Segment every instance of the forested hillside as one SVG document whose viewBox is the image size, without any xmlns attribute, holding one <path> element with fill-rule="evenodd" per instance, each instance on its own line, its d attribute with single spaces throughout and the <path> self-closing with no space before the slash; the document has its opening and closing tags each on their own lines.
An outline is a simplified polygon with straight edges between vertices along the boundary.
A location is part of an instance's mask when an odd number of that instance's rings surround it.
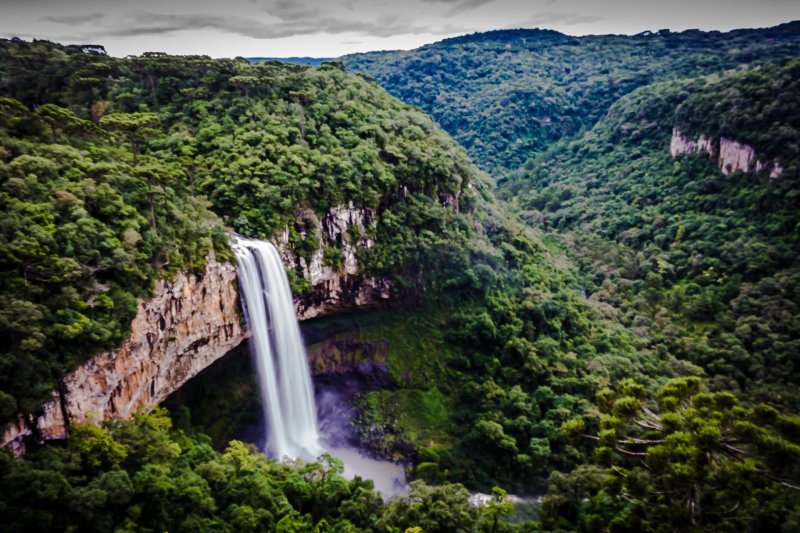
<svg viewBox="0 0 800 533">
<path fill-rule="evenodd" d="M 800 61 L 767 64 L 727 75 L 650 85 L 620 100 L 592 131 L 569 142 L 563 142 L 529 163 L 521 173 L 501 186 L 502 192 L 530 223 L 563 232 L 586 273 L 587 289 L 593 299 L 606 304 L 655 349 L 698 364 L 705 369 L 717 390 L 739 390 L 797 411 L 800 403 L 794 386 L 800 378 L 794 357 L 800 344 L 798 277 L 798 193 L 798 159 L 800 135 Z M 753 147 L 758 161 L 778 161 L 783 170 L 776 178 L 770 178 L 771 168 L 723 174 L 715 157 L 705 152 L 671 157 L 669 148 L 673 127 L 690 138 L 733 139 Z"/>
<path fill-rule="evenodd" d="M 228 258 L 227 232 L 272 239 L 288 228 L 290 248 L 301 258 L 324 244 L 326 264 L 341 269 L 342 243 L 323 241 L 318 221 L 330 208 L 349 204 L 376 213 L 365 229 L 374 246 L 358 250 L 359 271 L 391 278 L 395 310 L 352 318 L 364 340 L 386 342 L 389 386 L 360 395 L 355 424 L 366 448 L 378 455 L 407 461 L 414 483 L 408 496 L 383 505 L 368 482 L 343 480 L 338 462 L 287 465 L 265 459 L 238 442 L 217 451 L 188 423 L 175 430 L 162 412 L 129 421 L 78 427 L 64 446 L 45 445 L 22 460 L 1 456 L 0 514 L 13 516 L 1 528 L 138 530 L 425 531 L 514 531 L 502 493 L 480 511 L 466 503 L 469 489 L 544 495 L 538 524 L 519 525 L 518 530 L 646 531 L 791 530 L 800 527 L 800 401 L 795 356 L 800 345 L 797 200 L 800 62 L 800 31 L 794 23 L 767 30 L 573 38 L 547 31 L 503 31 L 452 39 L 409 52 L 368 54 L 343 58 L 348 68 L 365 70 L 406 103 L 393 98 L 366 75 L 348 74 L 337 61 L 316 67 L 156 54 L 117 59 L 92 50 L 44 42 L 0 41 L 0 316 L 2 417 L 32 410 L 70 366 L 125 337 L 137 296 L 146 296 L 155 278 L 201 265 L 209 250 Z M 731 172 L 720 168 L 717 152 L 669 154 L 676 134 L 684 144 L 719 146 L 724 138 L 753 148 L 752 168 Z M 434 121 L 411 105 L 428 110 L 499 182 L 498 201 L 489 178 Z M 213 408 L 236 409 L 237 394 L 229 394 Z M 292 288 L 301 292 L 309 286 L 295 271 Z"/>
<path fill-rule="evenodd" d="M 549 30 L 503 30 L 456 37 L 408 51 L 376 52 L 346 56 L 342 59 L 348 70 L 371 75 L 391 94 L 430 113 L 468 152 L 479 166 L 497 177 L 502 177 L 515 170 L 534 153 L 540 152 L 559 139 L 572 137 L 582 129 L 594 125 L 618 99 L 636 88 L 658 81 L 717 72 L 757 60 L 800 55 L 800 23 L 795 22 L 764 30 L 739 30 L 726 33 L 691 30 L 677 33 L 664 30 L 631 36 L 595 36 L 573 37 Z"/>
<path fill-rule="evenodd" d="M 530 226 L 551 232 L 575 262 L 588 302 L 609 320 L 622 322 L 643 351 L 648 376 L 695 373 L 649 393 L 630 382 L 617 383 L 597 396 L 595 405 L 601 412 L 567 421 L 560 429 L 583 443 L 597 438 L 594 458 L 598 467 L 580 466 L 567 475 L 552 474 L 543 512 L 544 527 L 595 530 L 606 524 L 626 530 L 658 530 L 660 522 L 683 528 L 718 529 L 724 524 L 753 519 L 746 528 L 793 528 L 799 517 L 787 512 L 798 500 L 791 479 L 797 479 L 797 367 L 798 331 L 797 237 L 798 69 L 798 23 L 768 29 L 717 33 L 689 32 L 571 38 L 554 32 L 531 30 L 492 32 L 447 40 L 407 52 L 380 52 L 343 57 L 349 69 L 368 73 L 395 95 L 428 111 L 467 148 L 478 164 L 498 177 L 498 193 Z M 773 503 L 748 510 L 743 494 L 754 494 Z M 745 472 L 770 471 L 765 485 Z M 731 493 L 715 492 L 717 483 L 740 487 Z M 684 154 L 671 156 L 671 142 Z M 694 433 L 707 426 L 709 435 Z"/>
<path fill-rule="evenodd" d="M 32 412 L 64 371 L 101 348 L 114 346 L 126 333 L 136 296 L 146 296 L 154 278 L 182 268 L 197 268 L 213 244 L 221 256 L 228 254 L 222 224 L 250 236 L 271 237 L 289 226 L 291 246 L 299 256 L 319 245 L 319 230 L 312 219 L 331 207 L 348 203 L 373 209 L 377 218 L 367 230 L 376 244 L 359 255 L 362 271 L 392 276 L 400 303 L 412 309 L 394 328 L 411 340 L 423 330 L 421 349 L 399 353 L 391 371 L 398 387 L 370 399 L 364 406 L 365 425 L 379 427 L 398 414 L 411 423 L 391 435 L 404 441 L 404 458 L 422 466 L 417 475 L 429 481 L 462 481 L 487 490 L 498 483 L 524 491 L 542 487 L 550 470 L 578 465 L 589 449 L 571 446 L 557 428 L 575 413 L 591 411 L 591 398 L 604 385 L 625 375 L 655 376 L 630 335 L 583 305 L 570 274 L 558 266 L 545 246 L 501 208 L 465 154 L 431 120 L 358 76 L 346 74 L 335 64 L 316 69 L 291 65 L 159 55 L 114 60 L 95 51 L 43 42 L 3 41 L 0 75 L 3 96 L 3 195 L 5 220 L 3 296 L 10 299 L 4 321 L 3 384 L 6 418 L 19 410 Z M 53 483 L 67 483 L 68 491 L 91 490 L 94 474 L 73 476 L 67 471 Z M 135 463 L 129 474 L 141 476 L 157 462 L 182 462 L 191 445 L 168 457 Z M 10 463 L 4 472 L 10 487 L 27 476 Z M 80 460 L 92 461 L 92 446 L 78 448 Z M 28 499 L 33 518 L 46 500 Z M 387 449 L 381 438 L 368 444 L 378 451 Z M 98 228 L 99 237 L 73 227 Z M 98 444 L 120 450 L 102 435 Z M 162 429 L 153 439 L 169 438 Z M 187 483 L 206 483 L 193 476 Z"/>
<path fill-rule="evenodd" d="M 601 419 L 599 462 L 621 470 L 614 489 L 635 498 L 610 513 L 602 495 L 610 489 L 589 470 L 551 478 L 550 514 L 561 517 L 572 512 L 574 520 L 588 528 L 593 520 L 621 520 L 649 530 L 658 529 L 647 509 L 669 506 L 670 497 L 658 502 L 651 498 L 658 486 L 671 495 L 678 477 L 696 480 L 705 519 L 713 506 L 724 520 L 723 506 L 742 508 L 742 495 L 702 493 L 715 482 L 698 462 L 682 473 L 662 470 L 665 457 L 693 462 L 705 454 L 725 472 L 725 460 L 706 447 L 711 440 L 722 446 L 760 437 L 731 410 L 735 397 L 770 404 L 758 406 L 747 417 L 786 428 L 789 442 L 768 450 L 730 448 L 722 454 L 769 461 L 775 451 L 781 459 L 772 471 L 796 479 L 799 453 L 797 427 L 799 401 L 796 356 L 800 341 L 800 300 L 798 290 L 798 151 L 800 135 L 800 62 L 786 59 L 709 77 L 660 83 L 644 87 L 623 98 L 587 134 L 559 142 L 543 154 L 530 160 L 513 178 L 501 184 L 500 191 L 530 224 L 556 231 L 580 266 L 589 299 L 605 307 L 607 315 L 620 318 L 656 355 L 668 355 L 697 364 L 708 378 L 706 394 L 698 381 L 676 382 L 661 391 L 661 408 L 670 414 L 648 412 L 641 419 L 627 403 L 640 396 L 623 383 L 618 393 L 598 397 L 600 409 L 610 413 Z M 754 158 L 748 169 L 731 172 L 721 165 L 720 144 L 728 138 L 753 149 Z M 740 491 L 767 499 L 796 498 L 796 490 L 788 486 L 760 487 L 739 477 Z M 677 137 L 708 140 L 712 151 L 670 155 L 670 143 Z M 691 417 L 715 412 L 712 436 L 691 436 Z M 588 504 L 576 506 L 569 493 L 576 483 L 593 496 Z M 783 519 L 761 517 L 758 529 L 789 527 Z M 681 439 L 698 447 L 671 450 Z M 700 516 L 690 515 L 686 524 L 699 525 Z M 646 451 L 641 462 L 629 454 Z M 690 503 L 699 496 L 686 494 Z M 796 514 L 787 522 L 797 524 Z"/>
<path fill-rule="evenodd" d="M 58 378 L 78 360 L 120 343 L 135 312 L 135 297 L 147 295 L 155 278 L 183 268 L 200 269 L 214 239 L 218 253 L 227 254 L 222 222 L 246 236 L 269 237 L 289 227 L 290 245 L 298 256 L 307 256 L 321 243 L 317 218 L 332 206 L 353 204 L 374 209 L 379 216 L 368 229 L 377 244 L 361 257 L 364 270 L 431 285 L 437 283 L 435 262 L 448 260 L 443 251 L 465 258 L 472 190 L 482 181 L 464 153 L 427 117 L 390 97 L 376 86 L 331 66 L 318 70 L 298 66 L 158 55 L 121 59 L 45 42 L 1 41 L 0 64 L 3 206 L 3 352 L 0 385 L 3 421 L 19 410 L 30 412 L 46 397 Z M 459 196 L 463 215 L 440 204 L 439 193 Z M 334 242 L 326 255 L 334 264 L 341 253 Z M 221 222 L 208 212 L 208 207 L 223 218 Z M 302 277 L 297 277 L 297 289 L 304 289 Z M 425 253 L 435 245 L 439 254 Z"/>
</svg>

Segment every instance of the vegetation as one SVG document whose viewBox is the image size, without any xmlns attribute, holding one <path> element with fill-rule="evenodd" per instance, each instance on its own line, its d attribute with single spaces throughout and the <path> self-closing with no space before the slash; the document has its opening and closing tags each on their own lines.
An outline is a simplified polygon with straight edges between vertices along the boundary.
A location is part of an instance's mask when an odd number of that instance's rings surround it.
<svg viewBox="0 0 800 533">
<path fill-rule="evenodd" d="M 401 310 L 355 318 L 360 343 L 384 343 L 390 386 L 359 397 L 358 430 L 373 451 L 410 461 L 414 481 L 408 495 L 385 505 L 364 480 L 344 481 L 338 461 L 293 465 L 273 463 L 235 442 L 220 453 L 238 403 L 249 401 L 247 369 L 210 375 L 232 392 L 190 414 L 175 398 L 176 432 L 161 412 L 104 427 L 75 427 L 70 440 L 0 464 L 0 513 L 13 508 L 8 528 L 191 529 L 315 531 L 513 531 L 503 518 L 510 509 L 499 488 L 489 507 L 469 507 L 466 487 L 488 491 L 497 485 L 525 494 L 548 492 L 540 513 L 542 529 L 563 531 L 790 530 L 800 527 L 800 462 L 796 352 L 800 346 L 798 178 L 800 143 L 800 59 L 798 23 L 765 30 L 573 38 L 547 31 L 504 31 L 452 39 L 411 52 L 369 54 L 343 58 L 348 67 L 370 72 L 392 92 L 434 114 L 485 167 L 497 173 L 501 203 L 461 149 L 423 113 L 390 97 L 364 76 L 347 74 L 337 61 L 313 69 L 298 65 L 148 54 L 126 60 L 44 42 L 0 41 L 0 251 L 1 415 L 30 412 L 71 364 L 123 338 L 138 296 L 146 295 L 155 277 L 199 267 L 211 249 L 225 256 L 223 224 L 254 238 L 285 235 L 296 257 L 307 260 L 320 248 L 325 265 L 342 268 L 344 238 L 356 246 L 361 274 L 387 277 Z M 669 156 L 673 127 L 689 138 L 732 139 L 752 147 L 763 168 L 726 175 L 706 152 Z M 329 209 L 343 206 L 367 213 L 365 227 L 332 241 L 322 226 Z M 309 288 L 298 269 L 293 280 L 296 292 Z M 197 432 L 200 425 L 213 432 L 213 441 Z"/>
<path fill-rule="evenodd" d="M 510 200 L 526 220 L 557 232 L 580 267 L 588 298 L 635 333 L 659 357 L 672 357 L 695 364 L 709 380 L 685 379 L 668 383 L 654 401 L 634 384 L 622 385 L 622 392 L 601 391 L 596 403 L 604 414 L 599 420 L 569 421 L 561 430 L 596 437 L 598 467 L 581 466 L 569 474 L 553 474 L 543 516 L 545 527 L 596 530 L 604 523 L 618 530 L 660 530 L 659 523 L 690 530 L 794 528 L 797 521 L 797 444 L 796 425 L 798 375 L 794 361 L 798 345 L 797 250 L 798 133 L 800 122 L 797 92 L 800 62 L 794 60 L 763 64 L 725 75 L 654 84 L 622 98 L 592 130 L 570 142 L 560 142 L 501 185 L 501 195 Z M 702 134 L 716 144 L 722 136 L 752 146 L 767 168 L 723 175 L 715 157 L 704 152 L 672 158 L 668 151 L 673 127 L 694 140 Z M 776 179 L 769 176 L 775 160 L 785 169 Z"/>
<path fill-rule="evenodd" d="M 800 417 L 781 415 L 775 408 L 762 404 L 744 408 L 731 392 L 710 393 L 704 390 L 700 377 L 671 380 L 658 393 L 657 408 L 646 398 L 644 388 L 631 380 L 623 380 L 616 390 L 604 389 L 598 395 L 597 402 L 601 412 L 595 457 L 600 467 L 582 467 L 567 475 L 553 474 L 543 508 L 543 526 L 549 529 L 559 529 L 574 524 L 587 531 L 599 530 L 606 525 L 611 531 L 658 531 L 665 530 L 700 531 L 741 529 L 755 531 L 796 529 L 800 523 L 800 495 L 796 483 L 800 476 L 800 444 Z M 578 417 L 563 426 L 564 432 L 579 437 L 585 422 Z"/>
<path fill-rule="evenodd" d="M 335 531 L 392 533 L 400 531 L 453 532 L 497 532 L 530 531 L 533 524 L 513 526 L 502 521 L 510 510 L 501 490 L 493 503 L 480 509 L 469 504 L 469 493 L 461 484 L 430 487 L 415 481 L 408 494 L 385 504 L 371 482 L 357 477 L 350 481 L 343 479 L 341 462 L 327 454 L 314 463 L 276 463 L 252 447 L 233 440 L 222 454 L 213 450 L 203 438 L 188 438 L 184 433 L 172 430 L 169 417 L 161 409 L 126 422 L 115 422 L 102 427 L 90 425 L 74 427 L 64 447 L 51 445 L 28 453 L 24 459 L 15 459 L 0 451 L 0 510 L 5 518 L 0 527 L 2 531 L 56 531 L 70 529 L 85 531 L 226 531 L 331 532 Z"/>
<path fill-rule="evenodd" d="M 430 113 L 468 152 L 483 169 L 498 177 L 503 177 L 515 171 L 533 154 L 541 152 L 560 139 L 567 139 L 596 123 L 617 100 L 635 89 L 658 81 L 718 72 L 757 60 L 800 56 L 800 23 L 795 22 L 767 29 L 734 31 L 726 33 L 689 30 L 678 33 L 663 30 L 631 36 L 614 35 L 573 37 L 550 30 L 527 29 L 493 31 L 448 39 L 410 51 L 374 52 L 342 57 L 347 69 L 371 75 L 391 94 Z"/>
<path fill-rule="evenodd" d="M 112 143 L 106 131 L 66 109 L 49 103 L 31 111 L 18 101 L 4 97 L 0 99 L 0 346 L 0 420 L 6 421 L 18 411 L 31 412 L 49 395 L 59 377 L 76 363 L 103 349 L 116 348 L 127 334 L 136 309 L 136 298 L 148 294 L 157 276 L 165 276 L 179 269 L 200 269 L 213 247 L 223 258 L 226 253 L 224 233 L 204 200 L 192 196 L 179 169 L 165 170 L 156 159 L 143 156 L 138 165 L 126 156 L 126 151 Z"/>
<path fill-rule="evenodd" d="M 798 151 L 800 62 L 791 61 L 710 78 L 654 85 L 638 91 L 620 101 L 594 129 L 573 142 L 564 143 L 529 164 L 519 176 L 503 185 L 503 194 L 516 204 L 524 218 L 562 232 L 586 274 L 585 282 L 592 299 L 605 304 L 658 353 L 670 354 L 701 366 L 711 379 L 713 390 L 739 390 L 773 404 L 797 409 L 800 404 L 794 385 L 800 378 L 793 362 L 799 340 L 797 283 L 798 279 Z M 703 153 L 671 159 L 668 149 L 673 125 L 695 139 L 702 133 L 716 141 L 724 135 L 752 145 L 761 161 L 777 160 L 786 168 L 779 178 L 769 179 L 770 169 L 723 176 L 714 159 Z M 713 105 L 718 115 L 704 113 Z"/>
<path fill-rule="evenodd" d="M 222 223 L 207 212 L 209 207 L 240 234 L 256 237 L 274 236 L 288 227 L 294 254 L 308 259 L 323 237 L 319 222 L 331 207 L 350 204 L 375 214 L 366 230 L 377 244 L 359 255 L 364 272 L 396 277 L 399 292 L 437 283 L 436 262 L 449 260 L 430 251 L 451 249 L 453 257 L 470 235 L 467 220 L 473 189 L 466 185 L 482 180 L 464 153 L 430 119 L 385 94 L 374 85 L 333 65 L 316 70 L 296 65 L 149 54 L 135 58 L 120 59 L 42 41 L 1 40 L 0 45 L 0 92 L 2 99 L 0 173 L 3 189 L 3 321 L 0 327 L 4 347 L 0 362 L 0 419 L 7 420 L 17 411 L 32 412 L 52 390 L 57 379 L 79 360 L 120 343 L 135 312 L 135 297 L 146 296 L 155 278 L 183 268 L 200 268 L 214 240 L 218 253 L 226 254 Z M 461 198 L 463 215 L 441 204 L 440 194 Z M 295 289 L 307 288 L 301 274 L 294 273 Z"/>
</svg>

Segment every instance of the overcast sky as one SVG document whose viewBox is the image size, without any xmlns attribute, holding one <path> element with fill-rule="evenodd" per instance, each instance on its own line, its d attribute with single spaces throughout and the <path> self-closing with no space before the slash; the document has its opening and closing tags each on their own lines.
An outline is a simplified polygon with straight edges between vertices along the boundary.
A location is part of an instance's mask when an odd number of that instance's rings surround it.
<svg viewBox="0 0 800 533">
<path fill-rule="evenodd" d="M 303 56 L 332 57 L 354 52 L 388 49 L 407 49 L 460 34 L 503 28 L 536 27 L 555 29 L 571 35 L 618 33 L 629 34 L 664 28 L 679 30 L 691 28 L 726 30 L 747 27 L 764 27 L 800 19 L 800 0 L 366 0 L 0 0 L 0 36 L 48 39 L 67 44 L 103 44 L 111 55 L 121 56 L 149 51 L 159 51 L 178 54 L 205 54 L 217 57 L 252 56 Z"/>
</svg>

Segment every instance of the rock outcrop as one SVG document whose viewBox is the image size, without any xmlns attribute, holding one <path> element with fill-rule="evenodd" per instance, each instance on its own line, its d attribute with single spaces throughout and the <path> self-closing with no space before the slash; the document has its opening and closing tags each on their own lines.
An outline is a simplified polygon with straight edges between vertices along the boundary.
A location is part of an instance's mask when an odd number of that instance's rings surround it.
<svg viewBox="0 0 800 533">
<path fill-rule="evenodd" d="M 126 418 L 136 412 L 157 405 L 171 393 L 210 364 L 230 351 L 246 338 L 246 331 L 240 319 L 236 272 L 234 264 L 218 261 L 212 256 L 201 274 L 178 273 L 172 281 L 157 281 L 153 298 L 139 300 L 137 314 L 131 325 L 131 334 L 119 349 L 94 356 L 64 377 L 48 402 L 33 416 L 21 416 L 4 430 L 0 444 L 18 454 L 24 452 L 24 438 L 30 436 L 40 441 L 65 438 L 70 424 L 91 420 L 97 422 L 117 417 Z"/>
<path fill-rule="evenodd" d="M 20 416 L 3 430 L 0 445 L 18 454 L 24 453 L 24 441 L 28 436 L 40 441 L 66 438 L 70 424 L 91 421 L 98 422 L 118 417 L 124 418 L 157 405 L 184 383 L 241 343 L 248 334 L 240 318 L 235 264 L 218 261 L 212 256 L 201 274 L 178 273 L 172 281 L 158 281 L 152 298 L 139 300 L 137 314 L 132 323 L 130 336 L 119 349 L 94 356 L 64 377 L 48 402 L 33 415 Z M 295 298 L 295 309 L 299 320 L 350 310 L 386 306 L 390 297 L 389 280 L 361 275 L 356 253 L 358 249 L 371 247 L 374 243 L 367 235 L 366 227 L 375 219 L 370 209 L 356 209 L 351 205 L 331 209 L 320 223 L 323 243 L 313 254 L 309 262 L 291 253 L 288 229 L 277 244 L 287 269 L 296 269 L 311 283 L 312 289 L 307 293 Z M 334 245 L 342 251 L 341 269 L 324 263 L 324 246 Z"/>
<path fill-rule="evenodd" d="M 670 154 L 674 157 L 683 154 L 704 152 L 717 159 L 717 163 L 723 174 L 728 175 L 737 171 L 748 172 L 752 170 L 759 172 L 770 167 L 770 178 L 774 179 L 780 176 L 784 170 L 778 161 L 761 161 L 756 158 L 755 150 L 751 146 L 723 137 L 719 139 L 718 143 L 714 143 L 702 133 L 696 140 L 685 135 L 675 126 L 670 143 Z"/>
<path fill-rule="evenodd" d="M 362 339 L 359 331 L 357 329 L 339 332 L 307 347 L 307 353 L 310 370 L 315 375 L 340 375 L 354 372 L 370 377 L 387 373 L 386 359 L 389 351 L 389 345 L 387 340 L 366 341 Z"/>
<path fill-rule="evenodd" d="M 333 207 L 320 222 L 320 229 L 323 245 L 316 249 L 308 262 L 305 258 L 295 256 L 289 248 L 289 229 L 284 231 L 277 244 L 287 269 L 294 268 L 310 282 L 312 290 L 294 299 L 298 320 L 307 319 L 348 310 L 381 307 L 388 303 L 390 296 L 390 285 L 387 279 L 361 275 L 356 251 L 369 248 L 374 245 L 365 228 L 375 220 L 373 210 L 354 208 L 352 202 L 346 207 Z M 324 262 L 324 246 L 334 246 L 341 250 L 342 266 L 338 269 Z"/>
</svg>

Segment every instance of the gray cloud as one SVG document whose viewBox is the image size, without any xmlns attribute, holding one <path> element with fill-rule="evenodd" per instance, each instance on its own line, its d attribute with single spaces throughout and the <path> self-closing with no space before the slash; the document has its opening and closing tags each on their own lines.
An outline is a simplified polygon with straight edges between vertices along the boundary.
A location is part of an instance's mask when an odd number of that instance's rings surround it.
<svg viewBox="0 0 800 533">
<path fill-rule="evenodd" d="M 446 16 L 453 16 L 458 15 L 476 8 L 497 1 L 495 0 L 420 0 L 424 3 L 431 4 L 441 4 L 449 7 L 442 13 Z"/>
<path fill-rule="evenodd" d="M 449 25 L 437 26 L 419 25 L 397 15 L 385 15 L 369 21 L 350 19 L 344 19 L 306 12 L 304 6 L 290 6 L 288 2 L 281 2 L 281 22 L 266 22 L 234 15 L 189 14 L 162 14 L 150 12 L 137 12 L 113 23 L 100 26 L 79 36 L 69 36 L 72 41 L 77 37 L 82 40 L 102 38 L 106 36 L 127 37 L 166 35 L 195 30 L 213 30 L 258 39 L 278 39 L 288 37 L 321 33 L 335 34 L 352 33 L 372 37 L 391 37 L 396 35 L 421 34 L 445 35 L 455 33 L 472 31 L 472 28 L 460 27 Z"/>
<path fill-rule="evenodd" d="M 245 54 L 332 56 L 352 52 L 391 48 L 413 48 L 440 37 L 507 27 L 544 26 L 570 34 L 603 33 L 637 33 L 643 30 L 666 27 L 676 30 L 692 27 L 726 30 L 737 27 L 764 27 L 800 18 L 800 0 L 672 0 L 609 0 L 602 2 L 581 0 L 133 0 L 0 0 L 0 36 L 21 36 L 75 43 L 100 42 L 113 54 L 124 55 L 157 49 L 172 53 L 199 53 L 228 57 Z"/>
<path fill-rule="evenodd" d="M 452 16 L 457 15 L 476 8 L 493 2 L 496 0 L 465 0 L 462 2 L 458 2 L 451 5 L 452 6 L 443 13 L 447 16 Z"/>
<path fill-rule="evenodd" d="M 508 26 L 509 27 L 520 27 L 544 25 L 555 24 L 568 26 L 573 25 L 599 22 L 605 20 L 605 17 L 575 13 L 546 12 L 542 12 L 522 20 L 521 22 Z"/>
<path fill-rule="evenodd" d="M 97 12 L 99 13 L 92 13 L 76 15 L 54 16 L 44 16 L 39 19 L 43 21 L 64 24 L 76 24 L 94 22 L 104 19 L 107 15 Z"/>
</svg>

